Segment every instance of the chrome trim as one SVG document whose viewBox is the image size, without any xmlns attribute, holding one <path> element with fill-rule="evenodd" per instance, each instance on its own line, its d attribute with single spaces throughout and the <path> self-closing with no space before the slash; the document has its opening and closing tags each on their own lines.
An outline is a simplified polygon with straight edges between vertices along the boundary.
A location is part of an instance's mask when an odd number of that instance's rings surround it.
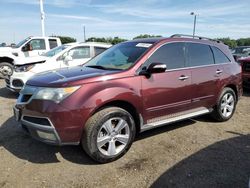
<svg viewBox="0 0 250 188">
<path fill-rule="evenodd" d="M 206 114 L 212 111 L 211 109 L 208 109 L 204 107 L 202 110 L 197 111 L 189 113 L 175 117 L 169 118 L 167 118 L 163 120 L 158 121 L 143 125 L 140 132 L 146 131 L 154 128 L 175 122 L 181 121 L 182 120 L 187 119 L 201 115 Z M 169 116 L 171 116 L 170 114 Z"/>
<path fill-rule="evenodd" d="M 53 132 L 57 140 L 59 145 L 63 145 L 62 144 L 61 140 L 53 124 L 49 118 L 47 117 L 36 116 L 26 115 L 22 115 L 21 120 L 20 119 L 21 123 L 22 123 L 27 126 L 38 130 Z M 39 124 L 33 123 L 23 119 L 24 116 L 38 118 L 43 118 L 48 120 L 51 126 L 52 127 L 44 126 Z M 47 140 L 43 139 L 39 139 L 39 140 L 50 143 L 54 143 L 54 141 Z"/>
</svg>

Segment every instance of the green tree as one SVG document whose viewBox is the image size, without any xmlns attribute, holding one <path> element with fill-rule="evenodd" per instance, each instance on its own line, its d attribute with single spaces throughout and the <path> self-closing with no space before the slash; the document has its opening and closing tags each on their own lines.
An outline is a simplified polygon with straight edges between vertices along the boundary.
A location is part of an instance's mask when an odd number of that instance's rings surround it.
<svg viewBox="0 0 250 188">
<path fill-rule="evenodd" d="M 51 37 L 56 37 L 60 38 L 60 39 L 63 45 L 64 44 L 74 42 L 76 42 L 76 39 L 68 36 L 53 36 Z"/>
<path fill-rule="evenodd" d="M 100 42 L 109 43 L 115 45 L 113 44 L 118 44 L 118 43 L 126 41 L 126 39 L 124 39 L 117 37 L 112 38 L 112 37 L 103 38 L 103 37 L 101 38 L 95 37 L 91 37 L 87 39 L 86 42 Z"/>
<path fill-rule="evenodd" d="M 235 48 L 237 45 L 237 44 L 236 40 L 232 39 L 231 40 L 228 36 L 227 38 L 219 38 L 217 39 L 223 42 L 223 43 L 227 45 L 231 48 Z"/>
<path fill-rule="evenodd" d="M 161 35 L 153 35 L 145 34 L 141 34 L 137 36 L 132 39 L 146 38 L 149 38 L 162 37 Z"/>
</svg>

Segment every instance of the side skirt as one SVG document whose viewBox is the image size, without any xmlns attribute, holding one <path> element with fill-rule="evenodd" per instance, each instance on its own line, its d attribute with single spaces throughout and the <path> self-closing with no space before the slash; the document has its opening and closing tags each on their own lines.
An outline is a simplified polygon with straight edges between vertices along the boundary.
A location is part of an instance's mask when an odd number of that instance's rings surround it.
<svg viewBox="0 0 250 188">
<path fill-rule="evenodd" d="M 165 116 L 160 117 L 148 120 L 147 122 L 148 123 L 141 126 L 141 132 L 142 132 L 158 127 L 166 125 L 171 123 L 176 122 L 187 119 L 198 116 L 209 113 L 213 110 L 212 109 L 208 109 L 204 107 L 200 107 L 202 108 L 199 108 L 182 112 L 174 114 L 172 114 Z"/>
</svg>

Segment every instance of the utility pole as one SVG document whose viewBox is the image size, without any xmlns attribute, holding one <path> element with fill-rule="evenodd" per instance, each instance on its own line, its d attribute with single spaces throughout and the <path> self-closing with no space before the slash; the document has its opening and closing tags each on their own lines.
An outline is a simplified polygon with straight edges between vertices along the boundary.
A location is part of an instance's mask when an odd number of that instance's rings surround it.
<svg viewBox="0 0 250 188">
<path fill-rule="evenodd" d="M 84 42 L 86 42 L 86 38 L 85 25 L 83 25 L 84 37 Z"/>
<path fill-rule="evenodd" d="M 43 0 L 40 0 L 40 5 L 41 19 L 42 34 L 43 37 L 45 37 L 45 30 L 44 23 L 45 15 L 43 7 Z"/>
<path fill-rule="evenodd" d="M 193 39 L 195 35 L 196 25 L 196 19 L 198 18 L 196 18 L 198 14 L 196 14 L 193 12 L 191 12 L 190 15 L 194 15 L 194 19 L 193 30 Z"/>
</svg>

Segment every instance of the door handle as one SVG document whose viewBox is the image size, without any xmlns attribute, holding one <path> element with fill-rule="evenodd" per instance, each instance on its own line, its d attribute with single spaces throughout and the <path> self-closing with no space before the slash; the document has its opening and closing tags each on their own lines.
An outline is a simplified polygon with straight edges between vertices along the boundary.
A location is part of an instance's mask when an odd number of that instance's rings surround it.
<svg viewBox="0 0 250 188">
<path fill-rule="evenodd" d="M 189 76 L 181 75 L 179 78 L 179 80 L 183 81 L 189 78 Z"/>
<path fill-rule="evenodd" d="M 218 69 L 216 72 L 216 74 L 220 74 L 224 71 Z"/>
</svg>

